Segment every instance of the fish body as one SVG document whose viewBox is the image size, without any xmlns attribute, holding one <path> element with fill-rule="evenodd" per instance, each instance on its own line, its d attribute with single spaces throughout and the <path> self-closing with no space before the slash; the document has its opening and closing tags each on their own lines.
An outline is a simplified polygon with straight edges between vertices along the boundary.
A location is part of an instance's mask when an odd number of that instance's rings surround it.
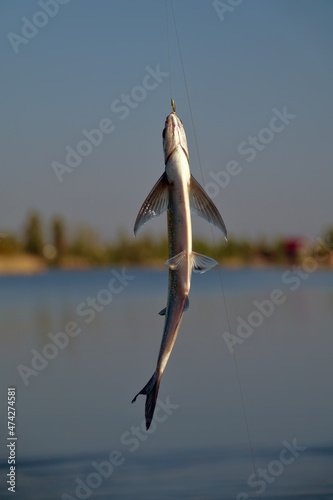
<svg viewBox="0 0 333 500">
<path fill-rule="evenodd" d="M 165 171 L 151 191 L 142 206 L 137 217 L 134 228 L 135 235 L 142 225 L 157 217 L 167 210 L 169 254 L 169 260 L 165 263 L 169 266 L 168 297 L 166 308 L 158 314 L 165 315 L 164 329 L 156 368 L 154 374 L 146 385 L 135 397 L 133 403 L 139 394 L 146 395 L 145 416 L 147 430 L 151 423 L 156 403 L 161 378 L 176 340 L 184 310 L 188 309 L 189 305 L 188 296 L 190 289 L 192 271 L 203 273 L 218 263 L 211 258 L 192 252 L 192 236 L 191 211 L 204 218 L 223 232 L 226 239 L 227 233 L 224 223 L 216 207 L 199 184 L 190 173 L 188 149 L 185 132 L 181 121 L 174 112 L 167 116 L 163 133 L 163 145 L 165 161 Z"/>
</svg>

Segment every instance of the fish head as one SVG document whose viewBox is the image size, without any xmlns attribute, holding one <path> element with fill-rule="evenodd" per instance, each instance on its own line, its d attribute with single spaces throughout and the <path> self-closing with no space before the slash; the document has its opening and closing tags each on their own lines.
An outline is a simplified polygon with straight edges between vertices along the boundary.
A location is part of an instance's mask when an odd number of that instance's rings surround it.
<svg viewBox="0 0 333 500">
<path fill-rule="evenodd" d="M 185 130 L 181 121 L 177 116 L 175 111 L 167 116 L 165 123 L 165 127 L 162 134 L 165 163 L 166 164 L 172 153 L 179 147 L 181 148 L 188 159 L 189 159 Z"/>
</svg>

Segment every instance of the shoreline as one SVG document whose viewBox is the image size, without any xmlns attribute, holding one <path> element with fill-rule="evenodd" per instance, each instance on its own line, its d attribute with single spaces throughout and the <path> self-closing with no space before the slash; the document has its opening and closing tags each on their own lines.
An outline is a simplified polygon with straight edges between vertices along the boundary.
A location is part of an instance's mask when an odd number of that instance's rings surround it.
<svg viewBox="0 0 333 500">
<path fill-rule="evenodd" d="M 62 264 L 58 266 L 49 265 L 44 259 L 35 256 L 24 254 L 13 256 L 0 256 L 0 276 L 26 276 L 44 274 L 55 270 L 64 271 L 94 271 L 100 269 L 114 267 L 138 268 L 144 270 L 161 270 L 166 269 L 164 262 L 156 260 L 149 263 L 134 263 L 130 262 L 103 264 L 98 265 L 89 263 L 88 259 L 80 258 L 68 259 Z M 302 266 L 302 259 L 292 262 L 270 262 L 260 258 L 256 258 L 251 261 L 244 261 L 238 258 L 230 258 L 218 263 L 221 268 L 227 270 L 254 269 L 258 270 L 277 269 L 289 269 L 293 266 L 297 265 Z M 316 261 L 318 265 L 316 270 L 321 271 L 333 271 L 333 254 L 324 263 Z"/>
</svg>

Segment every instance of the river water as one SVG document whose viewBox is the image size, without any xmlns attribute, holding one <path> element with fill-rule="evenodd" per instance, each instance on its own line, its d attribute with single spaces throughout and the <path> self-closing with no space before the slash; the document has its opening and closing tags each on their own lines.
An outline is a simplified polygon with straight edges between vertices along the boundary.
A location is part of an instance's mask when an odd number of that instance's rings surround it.
<svg viewBox="0 0 333 500">
<path fill-rule="evenodd" d="M 257 486 L 263 498 L 275 499 L 286 498 L 333 499 L 333 362 L 333 273 L 328 271 L 307 272 L 294 269 L 255 270 L 214 270 L 202 275 L 193 275 L 189 309 L 184 315 L 179 335 L 161 383 L 156 420 L 147 434 L 144 425 L 144 396 L 131 405 L 131 399 L 147 382 L 154 370 L 162 334 L 164 320 L 157 313 L 166 305 L 167 271 L 126 268 L 79 272 L 55 271 L 41 275 L 0 277 L 1 373 L 0 449 L 1 498 L 12 498 L 5 476 L 9 472 L 7 438 L 7 387 L 14 387 L 16 392 L 16 489 L 20 500 L 93 498 L 132 499 L 236 499 L 257 498 L 252 460 L 235 365 L 236 359 L 256 469 L 259 474 Z M 221 275 L 230 325 L 229 329 L 221 288 Z"/>
</svg>

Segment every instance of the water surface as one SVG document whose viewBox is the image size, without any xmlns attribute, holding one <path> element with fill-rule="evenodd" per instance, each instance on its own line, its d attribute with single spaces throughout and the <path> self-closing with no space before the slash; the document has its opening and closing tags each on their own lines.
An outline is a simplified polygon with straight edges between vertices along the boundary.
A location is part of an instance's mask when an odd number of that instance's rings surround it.
<svg viewBox="0 0 333 500">
<path fill-rule="evenodd" d="M 184 314 L 179 336 L 161 383 L 159 419 L 148 434 L 144 429 L 144 397 L 131 406 L 131 400 L 153 374 L 163 328 L 163 319 L 157 314 L 166 304 L 167 272 L 132 269 L 120 270 L 106 269 L 82 272 L 55 271 L 39 276 L 0 277 L 1 341 L 1 440 L 2 481 L 7 471 L 6 427 L 6 389 L 15 385 L 17 393 L 17 453 L 19 461 L 17 485 L 20 499 L 57 499 L 66 493 L 76 499 L 75 488 L 93 474 L 97 484 L 86 490 L 86 498 L 182 498 L 223 499 L 235 498 L 242 492 L 255 499 L 255 488 L 247 483 L 253 471 L 233 354 L 225 340 L 229 331 L 238 341 L 234 346 L 256 465 L 270 471 L 263 498 L 333 498 L 332 367 L 333 274 L 324 270 L 297 277 L 289 270 L 222 270 L 221 274 L 230 325 L 227 320 L 218 271 L 193 276 L 189 311 Z M 294 442 L 305 448 L 289 465 L 270 465 L 278 460 L 285 444 Z M 92 464 L 108 461 L 116 449 L 113 471 L 98 484 L 98 473 Z M 56 347 L 51 339 L 67 328 L 76 333 L 65 346 Z M 240 323 L 247 323 L 245 338 L 238 335 Z M 258 303 L 269 312 L 266 317 L 258 310 Z M 10 498 L 3 480 L 2 497 Z M 272 297 L 279 297 L 279 303 L 272 304 Z"/>
</svg>

